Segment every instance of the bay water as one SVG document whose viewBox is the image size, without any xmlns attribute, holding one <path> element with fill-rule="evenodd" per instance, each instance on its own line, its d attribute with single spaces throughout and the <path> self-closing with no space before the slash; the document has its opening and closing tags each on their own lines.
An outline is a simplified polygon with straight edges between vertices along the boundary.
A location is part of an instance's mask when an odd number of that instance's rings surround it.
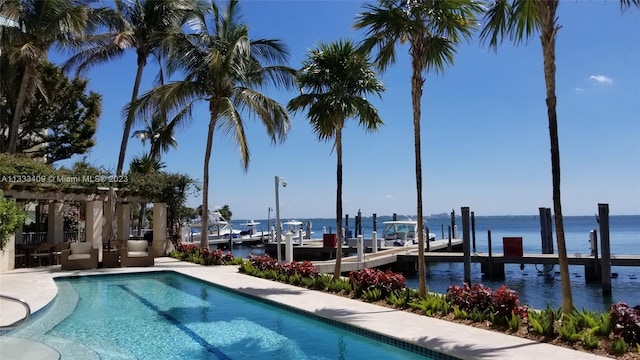
<svg viewBox="0 0 640 360">
<path fill-rule="evenodd" d="M 471 271 L 472 283 L 481 283 L 495 290 L 504 284 L 518 293 L 522 304 L 535 308 L 545 308 L 549 303 L 552 308 L 559 308 L 562 302 L 560 283 L 560 277 L 557 266 L 550 272 L 545 274 L 541 265 L 525 265 L 523 269 L 517 264 L 505 264 L 505 279 L 493 279 L 482 276 L 479 264 L 472 264 Z M 628 267 L 616 266 L 612 267 L 612 294 L 609 298 L 602 295 L 600 282 L 586 282 L 583 266 L 570 266 L 570 275 L 575 307 L 599 311 L 607 311 L 612 303 L 623 301 L 633 306 L 640 304 L 640 267 Z M 488 231 L 491 230 L 492 250 L 494 254 L 502 254 L 502 237 L 523 237 L 524 253 L 540 254 L 541 248 L 540 221 L 538 215 L 519 215 L 517 216 L 475 216 L 475 228 L 476 252 L 488 253 Z M 640 255 L 640 215 L 623 215 L 609 217 L 611 255 Z M 591 255 L 589 236 L 590 230 L 596 230 L 600 239 L 598 219 L 594 216 L 564 216 L 564 223 L 567 254 Z M 460 285 L 464 282 L 463 263 L 431 263 L 426 266 L 427 285 L 430 291 L 445 293 L 449 285 Z M 439 239 L 448 236 L 448 227 L 451 223 L 450 215 L 443 215 L 426 217 L 430 231 Z M 335 233 L 336 223 L 335 219 L 297 219 L 304 223 L 311 222 L 312 238 L 322 238 L 323 230 L 328 233 L 331 228 Z M 370 238 L 374 227 L 373 217 L 362 217 L 362 227 L 364 238 Z M 391 220 L 391 216 L 378 216 L 375 226 L 379 235 L 383 229 L 383 222 Z M 408 274 L 406 280 L 407 286 L 417 288 L 418 284 L 417 274 Z M 236 247 L 233 252 L 237 256 L 246 256 L 253 250 L 248 247 Z M 455 220 L 460 239 L 462 236 L 462 220 L 458 215 Z M 267 220 L 258 220 L 262 224 L 257 226 L 257 231 L 269 229 Z M 244 220 L 231 220 L 235 228 L 240 228 Z M 355 223 L 350 217 L 348 229 L 353 231 Z M 554 227 L 554 249 L 557 254 L 556 238 Z M 269 219 L 272 227 L 276 221 Z"/>
</svg>

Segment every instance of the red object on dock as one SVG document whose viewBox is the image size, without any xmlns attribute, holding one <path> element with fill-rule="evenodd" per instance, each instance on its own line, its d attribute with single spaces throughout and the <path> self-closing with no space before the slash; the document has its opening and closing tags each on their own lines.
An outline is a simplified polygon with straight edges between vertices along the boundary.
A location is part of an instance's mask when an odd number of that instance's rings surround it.
<svg viewBox="0 0 640 360">
<path fill-rule="evenodd" d="M 337 234 L 323 234 L 323 247 L 326 247 L 335 248 L 337 244 Z"/>
<path fill-rule="evenodd" d="M 522 237 L 503 237 L 503 244 L 504 256 L 521 257 L 523 256 L 523 242 Z"/>
</svg>

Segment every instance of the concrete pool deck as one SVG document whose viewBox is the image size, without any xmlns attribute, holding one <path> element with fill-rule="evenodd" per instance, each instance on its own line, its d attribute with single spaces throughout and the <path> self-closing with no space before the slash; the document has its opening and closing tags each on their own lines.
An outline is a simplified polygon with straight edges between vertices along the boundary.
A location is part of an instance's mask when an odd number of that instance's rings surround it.
<svg viewBox="0 0 640 360">
<path fill-rule="evenodd" d="M 247 294 L 299 309 L 329 319 L 398 339 L 463 359 L 557 359 L 562 360 L 586 359 L 609 359 L 604 357 L 494 332 L 380 306 L 321 292 L 240 274 L 235 266 L 217 266 L 205 267 L 168 258 L 156 258 L 155 266 L 148 268 L 120 268 L 74 271 L 61 271 L 59 266 L 19 269 L 0 275 L 0 294 L 16 297 L 25 300 L 35 313 L 53 300 L 58 291 L 53 278 L 63 276 L 171 270 Z M 1 301 L 0 306 L 0 324 L 5 325 L 17 320 L 24 314 L 21 305 Z M 0 359 L 23 359 L 10 354 L 8 346 L 0 346 Z"/>
</svg>

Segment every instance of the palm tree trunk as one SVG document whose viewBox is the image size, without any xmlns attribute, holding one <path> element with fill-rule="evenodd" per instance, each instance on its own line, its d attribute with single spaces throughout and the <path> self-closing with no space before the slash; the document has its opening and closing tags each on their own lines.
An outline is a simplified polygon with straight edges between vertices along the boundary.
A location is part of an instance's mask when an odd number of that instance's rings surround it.
<svg viewBox="0 0 640 360">
<path fill-rule="evenodd" d="M 17 142 L 19 133 L 20 121 L 25 106 L 27 94 L 27 90 L 31 77 L 32 71 L 31 66 L 25 66 L 24 72 L 22 78 L 17 100 L 9 133 L 8 140 L 8 153 L 13 154 L 17 153 Z"/>
<path fill-rule="evenodd" d="M 562 311 L 567 314 L 572 312 L 573 306 L 572 293 L 569 272 L 564 231 L 562 210 L 561 206 L 559 141 L 556 106 L 555 83 L 556 75 L 555 60 L 555 41 L 558 28 L 555 23 L 558 0 L 540 2 L 541 8 L 541 39 L 543 54 L 546 91 L 546 101 L 549 125 L 552 171 L 552 185 L 554 213 L 557 241 L 562 294 Z"/>
<path fill-rule="evenodd" d="M 209 249 L 208 238 L 208 200 L 209 178 L 209 166 L 215 126 L 217 118 L 216 107 L 212 100 L 210 103 L 210 111 L 211 117 L 208 130 L 207 141 L 204 160 L 203 191 L 202 215 L 201 213 L 202 220 L 201 223 L 201 248 Z"/>
<path fill-rule="evenodd" d="M 144 68 L 146 64 L 146 56 L 138 54 L 138 64 L 134 86 L 131 99 L 131 107 L 126 119 L 121 144 L 118 161 L 116 173 L 121 176 L 124 163 L 128 142 L 130 135 L 131 128 L 133 123 L 135 111 L 133 104 L 137 99 L 139 91 L 142 76 Z"/>
<path fill-rule="evenodd" d="M 423 208 L 422 197 L 422 183 L 421 150 L 420 124 L 421 116 L 421 99 L 423 91 L 424 80 L 421 73 L 423 66 L 422 60 L 420 56 L 421 52 L 417 44 L 412 44 L 412 87 L 411 91 L 413 112 L 414 135 L 415 153 L 415 166 L 417 199 L 417 214 L 418 248 L 419 252 L 418 261 L 419 283 L 418 289 L 420 297 L 426 297 L 426 274 L 424 254 Z"/>
<path fill-rule="evenodd" d="M 332 280 L 335 281 L 340 279 L 341 273 L 342 243 L 342 215 L 343 211 L 342 204 L 342 143 L 341 134 L 342 128 L 340 127 L 336 132 L 336 145 L 337 165 L 337 169 L 336 173 L 337 179 L 336 206 L 336 216 L 337 238 L 337 245 L 335 266 Z"/>
</svg>

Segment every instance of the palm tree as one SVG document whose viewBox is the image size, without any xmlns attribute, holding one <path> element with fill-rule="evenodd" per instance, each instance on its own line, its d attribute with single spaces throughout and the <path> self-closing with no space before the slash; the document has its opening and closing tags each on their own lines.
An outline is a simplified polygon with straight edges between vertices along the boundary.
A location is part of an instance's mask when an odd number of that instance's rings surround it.
<svg viewBox="0 0 640 360">
<path fill-rule="evenodd" d="M 148 155 L 152 158 L 156 159 L 160 159 L 161 153 L 166 153 L 171 148 L 177 148 L 177 142 L 173 134 L 173 128 L 163 124 L 163 116 L 157 114 L 151 117 L 151 121 L 145 119 L 145 128 L 133 132 L 132 137 L 135 137 L 141 140 L 143 147 L 149 140 L 151 148 Z"/>
<path fill-rule="evenodd" d="M 202 219 L 202 229 L 208 229 L 208 210 L 209 166 L 215 128 L 228 135 L 237 143 L 244 169 L 248 168 L 250 156 L 245 131 L 245 121 L 241 115 L 242 111 L 255 113 L 266 128 L 271 140 L 275 143 L 284 139 L 291 125 L 285 107 L 257 90 L 266 87 L 293 87 L 295 79 L 295 70 L 283 65 L 289 55 L 281 41 L 270 39 L 249 39 L 249 28 L 240 22 L 238 0 L 231 0 L 225 10 L 212 1 L 211 6 L 213 17 L 212 27 L 200 19 L 192 21 L 196 34 L 178 34 L 172 43 L 166 70 L 170 73 L 180 70 L 185 80 L 168 83 L 146 93 L 128 108 L 137 108 L 137 114 L 142 118 L 147 117 L 158 111 L 173 115 L 171 122 L 181 123 L 190 118 L 194 105 L 205 100 L 210 114 L 204 160 Z M 201 247 L 208 248 L 207 236 L 201 236 Z"/>
<path fill-rule="evenodd" d="M 288 102 L 288 111 L 308 110 L 307 114 L 314 131 L 320 140 L 328 141 L 333 140 L 337 158 L 336 222 L 337 234 L 337 251 L 333 279 L 337 280 L 340 276 L 342 247 L 342 219 L 343 215 L 342 200 L 342 131 L 347 119 L 357 117 L 360 125 L 368 131 L 376 131 L 383 124 L 376 109 L 365 97 L 369 94 L 380 94 L 384 89 L 383 85 L 377 78 L 367 53 L 361 51 L 348 40 L 341 40 L 330 44 L 320 43 L 316 49 L 310 50 L 297 79 L 302 94 Z"/>
<path fill-rule="evenodd" d="M 14 102 L 15 106 L 12 113 L 12 119 L 9 129 L 7 151 L 11 153 L 16 153 L 20 119 L 28 108 L 29 101 L 37 91 L 46 97 L 41 82 L 40 65 L 47 61 L 48 51 L 54 44 L 62 48 L 66 48 L 80 42 L 85 33 L 89 33 L 93 31 L 98 23 L 99 14 L 102 9 L 93 9 L 89 6 L 90 0 L 0 0 L 0 16 L 12 21 L 12 25 L 7 24 L 0 26 L 3 56 L 8 57 L 10 66 L 18 70 L 20 86 Z"/>
<path fill-rule="evenodd" d="M 552 194 L 562 292 L 562 309 L 564 313 L 571 313 L 573 309 L 573 303 L 567 256 L 561 203 L 560 172 L 560 159 L 557 115 L 556 108 L 557 100 L 555 92 L 556 74 L 555 60 L 556 36 L 560 27 L 556 13 L 559 4 L 559 0 L 538 1 L 534 0 L 497 0 L 492 2 L 485 15 L 485 24 L 479 37 L 484 41 L 489 41 L 490 48 L 497 49 L 498 44 L 508 37 L 517 44 L 532 37 L 535 32 L 539 30 L 543 54 L 543 63 L 546 93 L 546 101 L 551 150 L 552 179 Z M 620 0 L 622 10 L 627 9 L 633 5 L 640 7 L 640 0 Z"/>
<path fill-rule="evenodd" d="M 165 167 L 164 163 L 160 161 L 158 157 L 154 157 L 151 153 L 145 153 L 140 156 L 137 156 L 133 158 L 130 164 L 130 173 L 147 174 L 156 173 L 160 171 Z M 146 209 L 148 204 L 147 202 L 141 202 L 138 217 L 137 236 L 142 236 L 142 229 L 144 221 Z"/>
<path fill-rule="evenodd" d="M 367 28 L 366 37 L 362 45 L 365 50 L 378 49 L 375 63 L 382 72 L 396 60 L 396 44 L 408 42 L 412 68 L 411 83 L 411 93 L 413 113 L 417 201 L 417 217 L 419 248 L 419 294 L 426 297 L 426 281 L 424 253 L 423 209 L 422 188 L 421 131 L 421 100 L 426 73 L 443 71 L 445 66 L 452 64 L 456 51 L 455 47 L 464 39 L 469 39 L 477 25 L 475 15 L 482 10 L 481 4 L 473 0 L 380 0 L 379 5 L 365 5 L 366 11 L 358 15 L 355 27 L 359 29 Z"/>
<path fill-rule="evenodd" d="M 199 19 L 204 16 L 202 4 L 199 0 L 174 0 L 170 1 L 142 0 L 125 1 L 121 0 L 114 0 L 116 9 L 108 16 L 109 33 L 94 36 L 92 46 L 81 51 L 68 60 L 66 68 L 78 67 L 78 72 L 86 70 L 95 65 L 112 60 L 124 54 L 127 49 L 135 49 L 137 57 L 137 69 L 131 97 L 131 103 L 135 101 L 138 97 L 143 72 L 149 56 L 157 52 L 162 52 L 164 44 L 173 34 L 182 32 L 181 26 L 194 17 Z M 124 164 L 129 137 L 134 120 L 134 111 L 127 111 L 116 171 L 120 175 Z"/>
</svg>

